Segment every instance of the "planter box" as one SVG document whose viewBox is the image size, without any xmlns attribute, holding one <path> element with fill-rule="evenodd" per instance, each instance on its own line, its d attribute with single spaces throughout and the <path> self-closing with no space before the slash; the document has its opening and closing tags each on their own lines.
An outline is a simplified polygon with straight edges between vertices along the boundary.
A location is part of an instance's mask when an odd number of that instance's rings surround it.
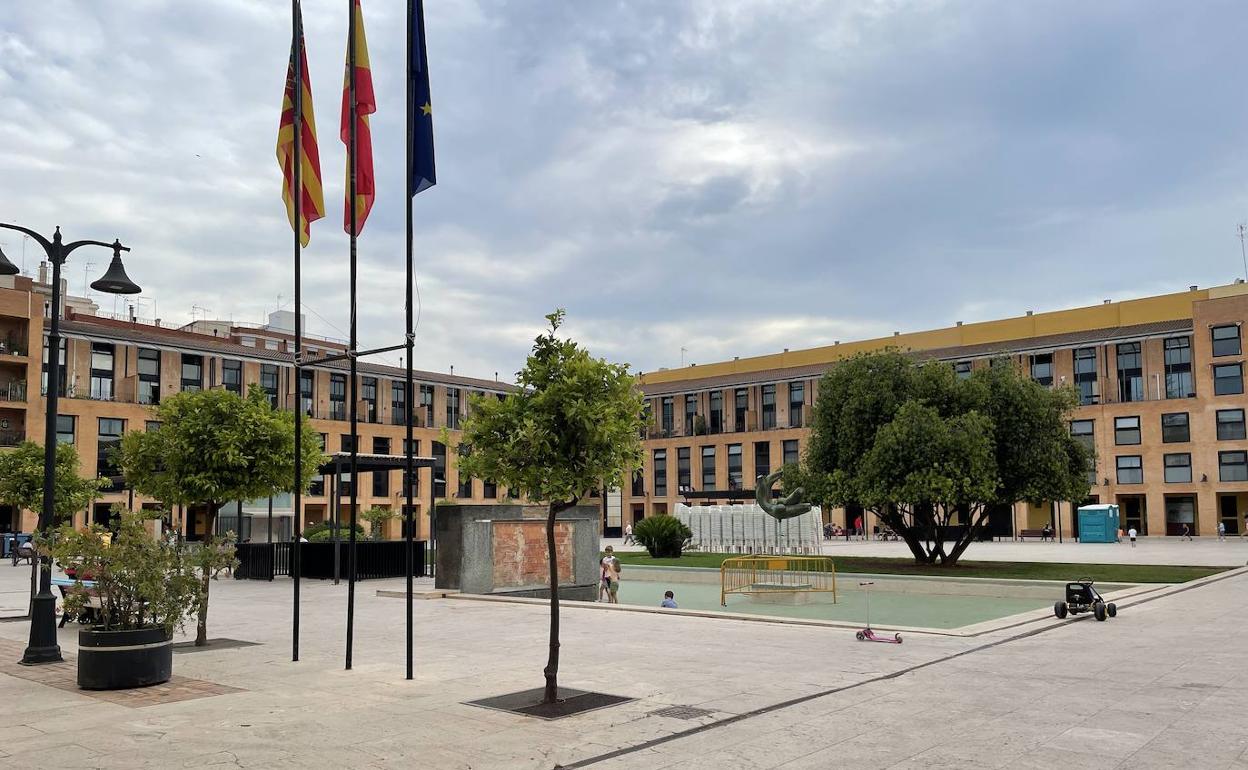
<svg viewBox="0 0 1248 770">
<path fill-rule="evenodd" d="M 172 639 L 164 628 L 145 628 L 136 630 L 110 631 L 84 629 L 79 631 L 78 684 L 81 689 L 98 690 L 128 689 L 167 682 L 172 676 Z"/>
</svg>

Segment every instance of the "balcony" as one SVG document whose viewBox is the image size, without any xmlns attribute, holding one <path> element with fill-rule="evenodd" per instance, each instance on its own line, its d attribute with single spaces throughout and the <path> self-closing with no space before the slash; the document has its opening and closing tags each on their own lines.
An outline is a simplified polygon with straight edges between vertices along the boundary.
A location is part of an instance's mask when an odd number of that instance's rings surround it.
<svg viewBox="0 0 1248 770">
<path fill-rule="evenodd" d="M 11 381 L 0 383 L 0 402 L 17 402 L 24 403 L 27 399 L 27 382 L 20 380 Z"/>
</svg>

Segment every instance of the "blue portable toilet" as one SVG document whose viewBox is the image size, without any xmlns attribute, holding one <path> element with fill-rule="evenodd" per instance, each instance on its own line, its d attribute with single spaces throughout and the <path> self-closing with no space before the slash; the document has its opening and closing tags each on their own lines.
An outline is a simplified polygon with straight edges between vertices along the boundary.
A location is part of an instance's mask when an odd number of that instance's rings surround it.
<svg viewBox="0 0 1248 770">
<path fill-rule="evenodd" d="M 1119 507 L 1114 504 L 1097 504 L 1078 507 L 1078 534 L 1080 543 L 1117 543 L 1119 530 Z"/>
</svg>

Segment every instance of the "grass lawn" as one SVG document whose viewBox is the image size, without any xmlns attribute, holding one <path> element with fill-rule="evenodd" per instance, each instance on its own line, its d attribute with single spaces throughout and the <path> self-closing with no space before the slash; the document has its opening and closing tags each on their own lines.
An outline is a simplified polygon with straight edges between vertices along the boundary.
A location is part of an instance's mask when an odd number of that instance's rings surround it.
<svg viewBox="0 0 1248 770">
<path fill-rule="evenodd" d="M 1111 564 L 1082 564 L 1039 562 L 1003 562 L 961 561 L 954 567 L 916 565 L 911 558 L 843 557 L 833 557 L 837 572 L 856 573 L 1016 579 L 1057 580 L 1067 581 L 1088 577 L 1100 582 L 1179 583 L 1227 571 L 1222 567 Z M 651 559 L 647 553 L 622 552 L 616 554 L 623 565 L 697 567 L 718 569 L 722 561 L 737 554 L 690 552 L 677 559 Z"/>
</svg>

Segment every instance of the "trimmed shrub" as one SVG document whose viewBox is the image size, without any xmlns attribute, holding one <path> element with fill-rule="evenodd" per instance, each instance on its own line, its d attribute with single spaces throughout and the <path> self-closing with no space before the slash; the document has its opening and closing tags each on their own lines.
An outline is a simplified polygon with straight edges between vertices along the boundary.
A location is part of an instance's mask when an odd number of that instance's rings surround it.
<svg viewBox="0 0 1248 770">
<path fill-rule="evenodd" d="M 679 558 L 687 542 L 692 536 L 691 530 L 676 518 L 667 514 L 659 514 L 642 520 L 634 526 L 633 535 L 638 542 L 645 547 L 652 558 Z"/>
<path fill-rule="evenodd" d="M 333 524 L 328 522 L 321 522 L 305 528 L 303 535 L 309 542 L 329 542 L 333 540 Z M 350 536 L 350 524 L 345 522 L 339 526 L 339 540 L 346 541 Z M 357 541 L 365 539 L 365 535 L 362 525 L 356 524 Z"/>
</svg>

